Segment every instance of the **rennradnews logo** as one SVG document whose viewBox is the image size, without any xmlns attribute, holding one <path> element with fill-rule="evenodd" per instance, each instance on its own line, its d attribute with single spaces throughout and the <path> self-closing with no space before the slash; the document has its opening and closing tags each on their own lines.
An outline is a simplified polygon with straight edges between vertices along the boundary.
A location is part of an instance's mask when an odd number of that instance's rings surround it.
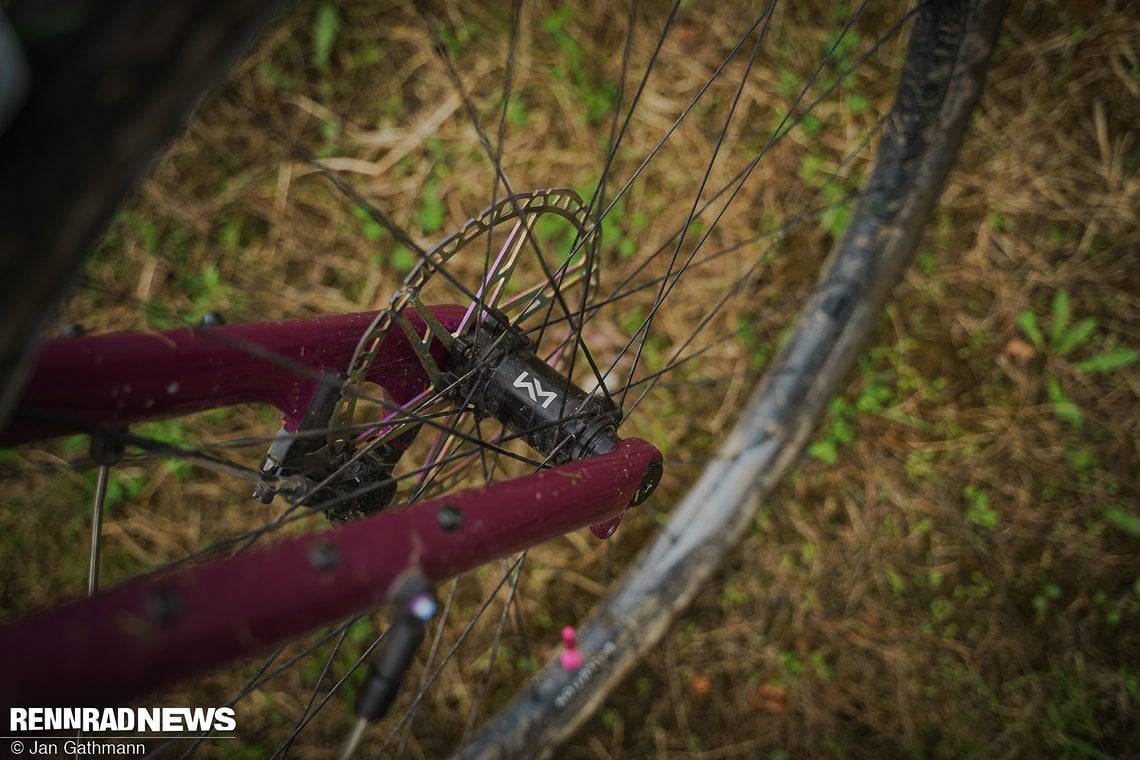
<svg viewBox="0 0 1140 760">
<path fill-rule="evenodd" d="M 236 730 L 235 710 L 229 707 L 205 708 L 164 707 L 160 708 L 78 708 L 14 707 L 9 709 L 9 729 L 13 732 L 28 732 L 74 730 L 89 733 L 118 732 L 158 733 L 207 732 L 231 732 Z"/>
</svg>

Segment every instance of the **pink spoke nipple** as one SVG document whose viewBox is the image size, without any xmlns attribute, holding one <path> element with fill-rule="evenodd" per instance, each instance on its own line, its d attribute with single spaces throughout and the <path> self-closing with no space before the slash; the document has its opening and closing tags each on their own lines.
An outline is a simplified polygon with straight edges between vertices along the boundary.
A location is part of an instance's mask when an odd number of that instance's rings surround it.
<svg viewBox="0 0 1140 760">
<path fill-rule="evenodd" d="M 560 663 L 564 670 L 571 671 L 579 669 L 583 663 L 581 654 L 577 647 L 576 640 L 576 630 L 571 626 L 565 626 L 562 630 L 561 634 L 563 642 L 563 648 L 560 654 Z"/>
</svg>

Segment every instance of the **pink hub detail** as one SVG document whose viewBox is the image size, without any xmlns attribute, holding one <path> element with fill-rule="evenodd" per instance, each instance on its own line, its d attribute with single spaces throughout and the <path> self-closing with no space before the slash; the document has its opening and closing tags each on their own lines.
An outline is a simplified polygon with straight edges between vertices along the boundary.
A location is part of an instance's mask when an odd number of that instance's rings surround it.
<svg viewBox="0 0 1140 760">
<path fill-rule="evenodd" d="M 563 649 L 560 655 L 560 663 L 564 670 L 570 671 L 579 669 L 583 663 L 581 654 L 576 645 L 576 634 L 575 629 L 571 626 L 565 626 L 562 630 L 561 634 L 563 642 Z"/>
</svg>

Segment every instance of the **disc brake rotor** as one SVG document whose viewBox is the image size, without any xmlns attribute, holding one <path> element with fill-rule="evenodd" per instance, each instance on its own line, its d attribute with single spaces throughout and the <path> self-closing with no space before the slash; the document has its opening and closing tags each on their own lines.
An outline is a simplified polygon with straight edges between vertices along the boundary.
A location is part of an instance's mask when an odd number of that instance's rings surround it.
<svg viewBox="0 0 1140 760">
<path fill-rule="evenodd" d="M 357 345 L 338 404 L 328 427 L 330 448 L 340 460 L 352 455 L 357 440 L 350 434 L 359 397 L 364 397 L 363 383 L 389 332 L 396 327 L 405 334 L 432 385 L 405 406 L 419 413 L 443 391 L 456 385 L 456 377 L 446 375 L 429 349 L 434 342 L 442 346 L 449 355 L 461 348 L 456 342 L 465 335 L 478 336 L 480 324 L 495 322 L 501 330 L 516 328 L 529 318 L 553 307 L 567 289 L 581 285 L 587 292 L 598 285 L 598 271 L 596 254 L 600 225 L 576 191 L 566 188 L 556 188 L 509 195 L 466 222 L 462 228 L 428 250 L 405 278 L 402 287 L 393 294 L 388 307 L 380 311 Z M 467 311 L 457 328 L 449 331 L 420 299 L 424 286 L 462 250 L 509 225 L 510 229 L 497 253 L 488 248 L 489 260 L 478 289 L 465 291 Z M 551 214 L 568 222 L 574 229 L 573 243 L 557 265 L 550 269 L 533 234 L 540 218 Z M 528 255 L 534 256 L 542 267 L 542 280 L 517 287 L 508 296 L 508 286 L 521 260 Z M 410 308 L 419 318 L 419 330 L 406 315 Z M 370 447 L 391 435 L 369 436 Z M 459 289 L 464 289 L 451 277 L 446 278 Z M 462 349 L 471 354 L 472 348 L 465 343 Z"/>
</svg>

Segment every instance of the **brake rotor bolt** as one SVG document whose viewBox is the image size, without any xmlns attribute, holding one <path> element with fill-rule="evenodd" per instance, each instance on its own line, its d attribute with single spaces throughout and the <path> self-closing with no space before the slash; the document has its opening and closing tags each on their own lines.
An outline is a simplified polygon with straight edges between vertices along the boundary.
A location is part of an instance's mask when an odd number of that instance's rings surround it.
<svg viewBox="0 0 1140 760">
<path fill-rule="evenodd" d="M 560 656 L 560 663 L 563 669 L 569 671 L 574 671 L 579 669 L 584 663 L 576 642 L 576 630 L 571 626 L 565 626 L 561 632 L 563 646 Z"/>
</svg>

